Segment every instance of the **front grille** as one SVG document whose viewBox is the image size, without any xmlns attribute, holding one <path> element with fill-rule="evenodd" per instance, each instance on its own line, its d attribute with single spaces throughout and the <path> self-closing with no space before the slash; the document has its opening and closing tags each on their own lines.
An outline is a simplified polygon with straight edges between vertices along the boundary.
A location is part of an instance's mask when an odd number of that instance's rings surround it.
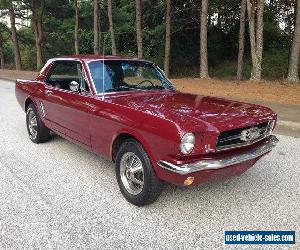
<svg viewBox="0 0 300 250">
<path fill-rule="evenodd" d="M 217 150 L 218 151 L 235 148 L 250 145 L 255 143 L 265 138 L 269 135 L 272 130 L 274 125 L 274 121 L 268 121 L 270 122 L 266 122 L 253 126 L 245 127 L 231 130 L 227 131 L 221 132 L 218 138 L 217 147 L 216 146 Z"/>
</svg>

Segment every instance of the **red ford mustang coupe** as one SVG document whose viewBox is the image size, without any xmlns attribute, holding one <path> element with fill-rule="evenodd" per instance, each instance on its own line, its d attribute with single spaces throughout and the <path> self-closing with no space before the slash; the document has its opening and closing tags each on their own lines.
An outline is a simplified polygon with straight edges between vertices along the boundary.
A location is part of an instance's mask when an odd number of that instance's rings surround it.
<svg viewBox="0 0 300 250">
<path fill-rule="evenodd" d="M 125 198 L 134 205 L 140 206 L 154 202 L 161 192 L 163 181 L 186 186 L 218 180 L 225 177 L 240 175 L 252 166 L 263 156 L 272 150 L 278 140 L 272 133 L 276 122 L 276 114 L 268 108 L 251 104 L 211 97 L 181 93 L 176 90 L 170 81 L 156 65 L 145 60 L 112 56 L 69 56 L 49 60 L 36 79 L 31 81 L 16 80 L 16 96 L 19 103 L 26 113 L 26 120 L 29 137 L 35 144 L 49 140 L 51 131 L 115 162 L 116 168 L 116 177 L 121 191 Z"/>
</svg>

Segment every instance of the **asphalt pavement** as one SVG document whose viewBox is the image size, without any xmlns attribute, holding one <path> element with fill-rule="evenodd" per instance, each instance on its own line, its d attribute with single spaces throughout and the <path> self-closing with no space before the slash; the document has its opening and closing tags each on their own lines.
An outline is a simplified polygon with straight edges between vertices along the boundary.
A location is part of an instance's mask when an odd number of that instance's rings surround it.
<svg viewBox="0 0 300 250">
<path fill-rule="evenodd" d="M 300 245 L 289 246 L 244 246 L 224 245 L 224 230 L 295 230 L 298 238 L 300 230 L 300 139 L 282 135 L 278 135 L 280 142 L 275 150 L 240 177 L 231 178 L 220 182 L 185 188 L 168 185 L 156 203 L 146 207 L 138 208 L 130 204 L 124 199 L 119 191 L 114 173 L 114 164 L 57 136 L 52 141 L 37 145 L 30 142 L 25 125 L 25 115 L 17 104 L 14 94 L 14 83 L 0 80 L 0 249 L 120 249 L 282 249 L 299 249 Z"/>
</svg>

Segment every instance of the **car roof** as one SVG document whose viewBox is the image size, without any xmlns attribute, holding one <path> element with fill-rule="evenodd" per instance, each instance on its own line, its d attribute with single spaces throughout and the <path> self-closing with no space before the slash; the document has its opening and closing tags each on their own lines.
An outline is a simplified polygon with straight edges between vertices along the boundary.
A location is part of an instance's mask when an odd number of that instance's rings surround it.
<svg viewBox="0 0 300 250">
<path fill-rule="evenodd" d="M 61 60 L 65 59 L 72 60 L 80 60 L 88 62 L 88 61 L 99 60 L 135 60 L 146 61 L 143 59 L 141 59 L 133 57 L 124 56 L 116 55 L 118 56 L 110 55 L 66 55 L 58 58 L 54 58 L 51 60 Z"/>
<path fill-rule="evenodd" d="M 56 61 L 73 60 L 79 60 L 84 62 L 87 63 L 97 60 L 124 60 L 129 61 L 127 60 L 137 61 L 141 61 L 151 63 L 153 62 L 144 59 L 133 57 L 124 56 L 116 55 L 118 56 L 110 55 L 64 55 L 66 56 L 57 57 L 49 59 L 41 70 L 40 72 L 42 72 L 52 63 Z"/>
</svg>

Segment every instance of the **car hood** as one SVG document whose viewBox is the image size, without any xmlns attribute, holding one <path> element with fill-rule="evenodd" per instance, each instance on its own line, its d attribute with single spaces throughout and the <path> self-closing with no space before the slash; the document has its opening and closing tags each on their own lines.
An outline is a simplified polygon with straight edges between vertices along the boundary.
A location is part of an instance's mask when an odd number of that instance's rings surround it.
<svg viewBox="0 0 300 250">
<path fill-rule="evenodd" d="M 142 91 L 138 92 L 129 92 L 121 94 L 113 95 L 109 98 L 111 102 L 160 117 L 176 123 L 183 129 L 191 131 L 198 130 L 214 130 L 223 131 L 240 127 L 249 126 L 263 122 L 267 120 L 276 119 L 276 114 L 269 108 L 253 104 L 219 98 L 182 93 L 174 91 Z"/>
</svg>

